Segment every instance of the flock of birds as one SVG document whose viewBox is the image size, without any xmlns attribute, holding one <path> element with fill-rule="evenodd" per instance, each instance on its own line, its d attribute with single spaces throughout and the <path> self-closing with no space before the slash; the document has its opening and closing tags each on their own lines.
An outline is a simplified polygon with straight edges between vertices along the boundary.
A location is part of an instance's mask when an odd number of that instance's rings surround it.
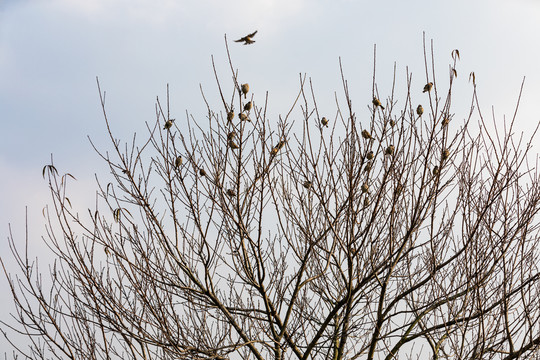
<svg viewBox="0 0 540 360">
<path fill-rule="evenodd" d="M 236 136 L 236 132 L 232 131 L 227 134 L 227 143 L 230 148 L 234 150 L 239 149 L 239 145 L 234 140 Z M 257 34 L 257 30 L 235 41 L 236 42 L 243 42 L 243 46 L 255 43 L 253 37 Z M 273 157 L 283 148 L 286 142 L 285 140 L 280 140 L 278 144 L 272 148 L 270 155 Z M 249 91 L 249 84 L 245 83 L 240 86 L 240 93 L 246 98 Z M 375 109 L 379 107 L 384 111 L 384 107 L 379 99 L 374 96 L 372 103 Z M 367 171 L 371 169 L 371 161 L 374 157 L 373 151 L 366 153 L 366 158 L 370 161 L 366 166 Z M 393 155 L 395 150 L 394 145 L 389 145 L 384 152 L 385 155 Z M 175 119 L 169 119 L 165 122 L 163 130 L 167 130 L 171 128 Z M 433 82 L 428 82 L 423 89 L 423 93 L 430 92 L 433 87 Z M 372 137 L 369 131 L 365 129 L 360 133 L 364 139 L 371 139 Z M 254 104 L 250 101 L 244 105 L 243 111 L 249 112 Z M 182 156 L 178 156 L 175 160 L 175 167 L 179 168 L 183 162 Z M 239 115 L 240 121 L 250 121 L 247 115 L 242 111 Z M 230 122 L 234 119 L 234 111 L 230 110 L 227 114 L 227 121 Z M 329 121 L 326 117 L 322 117 L 320 121 L 322 126 L 328 127 Z M 418 105 L 416 112 L 418 116 L 422 116 L 424 110 L 422 105 Z M 302 184 L 305 189 L 310 189 L 312 185 L 311 181 L 307 180 Z M 226 192 L 229 197 L 236 196 L 236 192 L 229 188 Z M 449 151 L 445 149 L 442 154 L 442 159 L 445 160 L 449 157 Z M 367 184 L 363 184 L 361 189 L 363 193 L 367 193 L 369 188 Z M 449 118 L 445 117 L 442 122 L 443 127 L 449 124 Z M 433 175 L 439 175 L 439 166 L 433 168 Z M 206 177 L 206 171 L 200 167 L 199 174 Z M 395 125 L 393 118 L 390 122 L 391 127 Z"/>
</svg>

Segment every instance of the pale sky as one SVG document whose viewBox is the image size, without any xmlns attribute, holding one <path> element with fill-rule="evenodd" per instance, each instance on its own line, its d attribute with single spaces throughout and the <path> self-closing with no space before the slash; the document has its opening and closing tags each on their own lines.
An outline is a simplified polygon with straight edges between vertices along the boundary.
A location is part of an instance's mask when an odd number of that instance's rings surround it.
<svg viewBox="0 0 540 360">
<path fill-rule="evenodd" d="M 165 97 L 166 83 L 170 83 L 173 117 L 185 118 L 186 111 L 203 120 L 206 113 L 198 85 L 203 87 L 211 101 L 216 99 L 216 88 L 211 66 L 211 54 L 224 82 L 231 80 L 226 58 L 224 35 L 231 41 L 257 29 L 256 44 L 245 46 L 230 41 L 231 56 L 243 82 L 249 82 L 253 92 L 261 98 L 269 91 L 269 106 L 274 117 L 287 112 L 298 90 L 299 72 L 312 78 L 319 105 L 335 113 L 334 93 L 343 96 L 338 61 L 340 56 L 351 89 L 353 105 L 363 112 L 370 102 L 373 53 L 373 44 L 377 44 L 377 78 L 381 94 L 390 89 L 393 64 L 398 63 L 398 86 L 405 87 L 405 65 L 413 74 L 413 85 L 421 89 L 425 82 L 421 33 L 434 40 L 437 76 L 442 86 L 447 83 L 451 51 L 458 48 L 462 58 L 458 64 L 457 103 L 469 104 L 471 88 L 467 75 L 474 70 L 483 113 L 490 116 L 493 105 L 498 119 L 511 118 L 522 80 L 526 76 L 517 129 L 528 133 L 540 120 L 540 0 L 368 1 L 338 0 L 231 0 L 0 0 L 0 190 L 0 255 L 9 262 L 7 239 L 10 222 L 17 242 L 23 243 L 25 207 L 29 209 L 31 252 L 36 253 L 41 249 L 40 236 L 45 234 L 41 211 L 50 199 L 41 171 L 53 154 L 59 173 L 71 172 L 78 180 L 73 186 L 72 200 L 78 198 L 82 206 L 91 206 L 96 187 L 94 173 L 106 173 L 106 169 L 91 147 L 87 135 L 105 149 L 109 148 L 95 80 L 98 75 L 103 89 L 107 92 L 108 113 L 116 136 L 130 141 L 132 133 L 145 134 L 145 121 L 153 121 L 156 96 Z M 12 306 L 10 293 L 0 290 L 0 317 L 5 319 Z M 460 120 L 466 115 L 468 107 L 454 108 Z M 0 287 L 5 290 L 6 280 L 0 275 Z"/>
</svg>

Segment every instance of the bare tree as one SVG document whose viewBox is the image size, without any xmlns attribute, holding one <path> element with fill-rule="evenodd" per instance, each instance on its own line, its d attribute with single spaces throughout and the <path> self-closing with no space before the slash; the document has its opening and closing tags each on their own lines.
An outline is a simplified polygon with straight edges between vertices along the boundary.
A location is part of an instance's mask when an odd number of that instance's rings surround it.
<svg viewBox="0 0 540 360">
<path fill-rule="evenodd" d="M 225 88 L 214 67 L 222 105 L 208 105 L 207 120 L 172 120 L 168 103 L 156 102 L 156 123 L 149 124 L 146 142 L 123 145 L 112 135 L 106 115 L 104 93 L 99 89 L 102 107 L 112 145 L 112 153 L 97 151 L 110 168 L 113 182 L 98 183 L 99 204 L 85 216 L 75 213 L 65 191 L 70 174 L 60 176 L 53 163 L 44 168 L 52 195 L 52 206 L 47 208 L 48 230 L 47 243 L 57 256 L 45 285 L 35 263 L 9 241 L 21 271 L 15 279 L 7 273 L 15 303 L 17 323 L 2 322 L 3 326 L 28 336 L 29 347 L 17 347 L 14 353 L 30 359 L 390 359 L 402 358 L 465 359 L 510 359 L 539 357 L 540 334 L 539 221 L 540 185 L 537 168 L 527 163 L 532 141 L 513 134 L 515 118 L 491 131 L 479 109 L 473 73 L 471 109 L 462 124 L 455 118 L 451 100 L 459 52 L 453 50 L 447 90 L 437 85 L 432 44 L 430 53 L 424 49 L 426 82 L 414 87 L 410 73 L 406 77 L 407 95 L 399 107 L 392 88 L 391 94 L 379 94 L 373 72 L 373 98 L 367 99 L 370 120 L 359 120 L 353 107 L 342 70 L 344 102 L 337 101 L 335 116 L 320 113 L 311 81 L 301 75 L 299 94 L 290 112 L 276 120 L 267 117 L 267 97 L 256 96 L 234 68 L 229 56 L 232 79 Z M 291 121 L 293 110 L 302 114 L 302 121 Z M 473 133 L 469 124 L 478 118 L 479 129 Z"/>
</svg>

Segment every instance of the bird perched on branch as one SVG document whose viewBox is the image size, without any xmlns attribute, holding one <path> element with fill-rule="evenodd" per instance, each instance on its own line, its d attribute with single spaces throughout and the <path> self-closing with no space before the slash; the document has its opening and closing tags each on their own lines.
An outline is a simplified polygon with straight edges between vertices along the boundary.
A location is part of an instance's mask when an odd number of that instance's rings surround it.
<svg viewBox="0 0 540 360">
<path fill-rule="evenodd" d="M 232 189 L 228 189 L 226 192 L 226 194 L 230 197 L 236 196 L 236 192 Z"/>
<path fill-rule="evenodd" d="M 239 116 L 240 120 L 243 121 L 250 121 L 250 120 L 246 114 L 242 113 L 240 113 Z"/>
<path fill-rule="evenodd" d="M 373 151 L 369 151 L 366 156 L 366 157 L 368 160 L 372 160 L 374 158 L 374 154 Z"/>
<path fill-rule="evenodd" d="M 422 106 L 420 105 L 419 104 L 416 110 L 417 114 L 420 116 L 422 115 L 424 111 Z"/>
<path fill-rule="evenodd" d="M 431 82 L 430 82 L 426 84 L 423 89 L 423 93 L 431 91 L 432 87 L 433 87 L 433 83 Z"/>
<path fill-rule="evenodd" d="M 321 120 L 321 124 L 324 126 L 328 127 L 328 125 L 329 121 L 325 118 L 327 117 L 323 117 Z"/>
<path fill-rule="evenodd" d="M 238 144 L 236 144 L 231 138 L 228 143 L 230 148 L 234 150 L 234 149 L 238 149 L 239 148 Z"/>
<path fill-rule="evenodd" d="M 247 93 L 249 92 L 249 84 L 247 83 L 241 85 L 241 91 L 245 98 L 247 97 Z"/>
<path fill-rule="evenodd" d="M 385 155 L 391 155 L 393 154 L 395 149 L 393 145 L 389 145 L 386 149 L 385 151 Z"/>
<path fill-rule="evenodd" d="M 227 115 L 227 121 L 230 122 L 233 120 L 234 116 L 234 110 L 233 112 L 232 110 L 228 112 Z"/>
<path fill-rule="evenodd" d="M 371 135 L 369 131 L 365 129 L 363 130 L 362 130 L 361 134 L 364 139 L 370 139 L 371 137 Z"/>
<path fill-rule="evenodd" d="M 251 39 L 256 35 L 257 31 L 254 32 L 243 37 L 237 40 L 234 41 L 237 42 L 244 42 L 244 45 L 251 44 L 255 42 L 255 41 Z"/>
<path fill-rule="evenodd" d="M 247 103 L 244 106 L 244 110 L 246 111 L 250 111 L 252 108 L 252 103 L 251 101 Z"/>
<path fill-rule="evenodd" d="M 450 151 L 448 149 L 444 149 L 442 153 L 442 160 L 446 160 L 448 159 L 450 155 Z"/>
<path fill-rule="evenodd" d="M 443 121 L 441 123 L 441 127 L 443 127 L 443 128 L 449 124 L 450 120 L 448 117 L 444 117 Z"/>
<path fill-rule="evenodd" d="M 177 168 L 181 166 L 183 162 L 182 156 L 178 156 L 175 161 L 175 167 Z"/>
<path fill-rule="evenodd" d="M 170 119 L 166 121 L 163 129 L 165 129 L 163 130 L 169 129 L 171 128 L 173 123 L 176 120 L 174 119 Z"/>
<path fill-rule="evenodd" d="M 302 184 L 304 188 L 309 189 L 311 188 L 312 184 L 312 182 L 308 180 L 307 180 Z"/>
<path fill-rule="evenodd" d="M 381 103 L 379 99 L 375 97 L 374 97 L 372 101 L 372 102 L 375 107 L 375 108 L 379 106 L 380 106 L 383 111 L 384 109 L 384 108 Z"/>
</svg>

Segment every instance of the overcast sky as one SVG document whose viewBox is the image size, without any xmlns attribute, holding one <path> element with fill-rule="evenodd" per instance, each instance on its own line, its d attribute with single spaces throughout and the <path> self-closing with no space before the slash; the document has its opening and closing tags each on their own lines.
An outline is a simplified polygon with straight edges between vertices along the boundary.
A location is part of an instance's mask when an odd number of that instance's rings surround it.
<svg viewBox="0 0 540 360">
<path fill-rule="evenodd" d="M 270 109 L 274 115 L 287 113 L 298 89 L 299 73 L 306 73 L 312 80 L 321 106 L 335 114 L 334 93 L 343 94 L 339 72 L 340 56 L 353 94 L 353 105 L 365 111 L 370 101 L 373 60 L 373 44 L 377 44 L 377 78 L 382 96 L 390 89 L 393 63 L 397 62 L 399 86 L 405 85 L 405 65 L 413 74 L 413 85 L 421 89 L 425 82 L 422 47 L 422 33 L 435 44 L 436 72 L 442 86 L 447 83 L 451 51 L 458 48 L 462 57 L 458 67 L 457 98 L 470 99 L 471 87 L 467 79 L 470 72 L 474 70 L 483 113 L 490 116 L 492 105 L 499 120 L 512 116 L 521 83 L 526 76 L 517 129 L 528 133 L 540 121 L 540 0 L 375 1 L 329 0 L 214 0 L 0 0 L 0 202 L 0 254 L 4 259 L 8 252 L 7 239 L 10 222 L 17 243 L 24 241 L 25 206 L 29 209 L 31 251 L 40 252 L 39 237 L 45 233 L 41 211 L 50 198 L 40 172 L 52 155 L 60 173 L 70 172 L 77 178 L 72 197 L 89 206 L 95 193 L 94 173 L 103 173 L 106 169 L 90 146 L 88 136 L 106 150 L 108 145 L 96 84 L 96 75 L 107 94 L 108 113 L 116 136 L 128 140 L 133 132 L 144 133 L 144 121 L 154 121 L 155 96 L 165 96 L 166 83 L 170 83 L 173 118 L 185 118 L 186 111 L 201 119 L 206 115 L 199 85 L 215 100 L 215 82 L 211 66 L 211 54 L 224 82 L 230 80 L 223 35 L 231 41 L 257 29 L 256 44 L 248 46 L 230 42 L 231 54 L 241 82 L 249 82 L 253 93 L 262 98 L 268 90 Z M 9 292 L 0 290 L 0 317 L 4 318 L 12 305 Z M 454 109 L 461 120 L 466 114 L 467 108 Z M 0 285 L 4 290 L 6 282 L 1 276 Z"/>
</svg>

